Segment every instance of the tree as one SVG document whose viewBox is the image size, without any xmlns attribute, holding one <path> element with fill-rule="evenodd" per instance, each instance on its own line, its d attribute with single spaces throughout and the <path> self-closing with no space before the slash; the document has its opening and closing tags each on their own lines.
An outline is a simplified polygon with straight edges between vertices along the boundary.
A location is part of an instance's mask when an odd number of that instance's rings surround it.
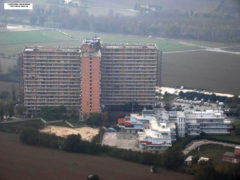
<svg viewBox="0 0 240 180">
<path fill-rule="evenodd" d="M 12 100 L 10 100 L 7 104 L 7 113 L 9 116 L 10 117 L 14 116 L 14 105 Z"/>
<path fill-rule="evenodd" d="M 63 147 L 65 151 L 72 152 L 80 152 L 81 138 L 82 137 L 78 134 L 79 135 L 70 135 L 65 139 Z"/>
<path fill-rule="evenodd" d="M 4 103 L 0 101 L 0 120 L 3 120 L 4 114 Z"/>
<path fill-rule="evenodd" d="M 41 117 L 47 120 L 57 120 L 65 118 L 66 108 L 67 107 L 61 106 L 55 107 L 43 106 L 45 107 L 41 107 L 40 112 Z"/>
<path fill-rule="evenodd" d="M 182 163 L 184 158 L 182 152 L 181 153 L 181 148 L 176 146 L 176 147 L 171 148 L 165 151 L 162 157 L 162 166 L 169 169 L 174 169 L 178 167 Z"/>
<path fill-rule="evenodd" d="M 0 94 L 0 99 L 5 101 L 9 99 L 11 98 L 9 97 L 11 97 L 9 92 L 7 91 L 2 91 Z"/>
<path fill-rule="evenodd" d="M 15 87 L 16 86 L 12 85 L 12 98 L 13 102 L 16 102 L 16 92 Z"/>
<path fill-rule="evenodd" d="M 101 126 L 102 124 L 102 117 L 101 113 L 93 113 L 91 114 L 90 114 L 86 121 L 86 124 L 92 126 Z"/>
<path fill-rule="evenodd" d="M 206 180 L 206 179 L 210 180 L 214 180 L 218 179 L 217 176 L 216 170 L 215 170 L 211 161 L 203 162 L 205 161 L 199 163 L 199 168 L 197 172 L 196 177 L 199 180 Z"/>
<path fill-rule="evenodd" d="M 16 111 L 18 115 L 24 115 L 25 110 L 26 112 L 26 107 L 23 106 L 25 105 L 20 105 L 22 104 L 16 106 Z"/>
<path fill-rule="evenodd" d="M 38 130 L 31 128 L 27 128 L 23 129 L 20 133 L 20 138 L 21 142 L 23 142 L 25 144 L 33 145 L 37 145 L 38 143 L 39 134 Z"/>
</svg>

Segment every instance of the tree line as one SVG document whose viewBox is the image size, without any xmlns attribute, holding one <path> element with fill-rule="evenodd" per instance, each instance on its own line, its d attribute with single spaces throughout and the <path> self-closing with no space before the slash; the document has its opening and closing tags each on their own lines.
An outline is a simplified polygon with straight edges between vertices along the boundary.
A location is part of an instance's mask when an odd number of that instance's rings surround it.
<svg viewBox="0 0 240 180">
<path fill-rule="evenodd" d="M 103 146 L 99 144 L 92 142 L 83 141 L 80 135 L 71 135 L 66 138 L 63 138 L 52 135 L 41 133 L 35 129 L 31 128 L 26 128 L 21 131 L 19 136 L 22 143 L 30 145 L 47 147 L 51 148 L 58 149 L 68 152 L 78 153 L 82 153 L 94 155 L 106 155 L 112 157 L 134 162 L 147 165 L 152 165 L 155 167 L 160 167 L 168 169 L 176 170 L 194 175 L 196 179 L 201 180 L 207 180 L 205 179 L 214 180 L 226 180 L 230 179 L 237 180 L 240 176 L 240 165 L 233 166 L 229 165 L 214 165 L 210 160 L 209 162 L 197 163 L 197 159 L 195 156 L 193 163 L 195 164 L 190 168 L 186 169 L 182 168 L 183 164 L 184 157 L 181 151 L 187 144 L 197 137 L 193 137 L 181 138 L 170 148 L 161 154 L 148 152 L 139 152 L 128 150 L 120 149 L 113 147 Z M 198 135 L 197 139 L 206 137 L 202 134 L 200 138 Z"/>
<path fill-rule="evenodd" d="M 146 13 L 139 12 L 136 16 L 123 16 L 110 11 L 108 15 L 104 16 L 95 16 L 91 15 L 83 8 L 78 8 L 75 13 L 71 13 L 70 9 L 65 7 L 52 5 L 51 7 L 36 6 L 33 11 L 2 11 L 3 16 L 10 17 L 15 17 L 7 21 L 9 22 L 14 23 L 20 23 L 57 28 L 75 29 L 94 32 L 115 33 L 138 35 L 142 35 L 163 36 L 173 38 L 184 38 L 200 40 L 226 42 L 224 41 L 233 42 L 240 42 L 240 30 L 239 13 L 234 13 L 230 10 L 223 13 L 221 10 L 210 12 L 195 12 L 191 10 L 190 12 L 172 11 L 166 11 L 162 10 Z"/>
<path fill-rule="evenodd" d="M 113 147 L 103 146 L 99 144 L 92 142 L 83 141 L 80 135 L 71 135 L 64 139 L 65 138 L 58 137 L 54 135 L 50 135 L 42 133 L 35 129 L 31 128 L 24 128 L 21 132 L 19 136 L 22 143 L 30 145 L 38 146 L 42 146 L 51 148 L 60 149 L 64 151 L 78 153 L 83 153 L 95 155 L 99 155 L 104 154 L 113 157 L 125 160 L 143 164 L 150 165 L 154 165 L 170 169 L 174 169 L 178 168 L 183 161 L 183 156 L 180 149 L 178 147 L 172 148 L 161 154 L 152 153 L 148 152 L 137 152 L 129 150 L 119 149 Z"/>
</svg>

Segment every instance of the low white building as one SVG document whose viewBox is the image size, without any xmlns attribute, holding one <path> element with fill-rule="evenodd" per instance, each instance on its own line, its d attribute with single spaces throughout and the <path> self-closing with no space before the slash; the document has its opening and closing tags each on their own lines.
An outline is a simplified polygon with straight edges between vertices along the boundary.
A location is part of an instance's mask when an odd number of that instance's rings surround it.
<svg viewBox="0 0 240 180">
<path fill-rule="evenodd" d="M 231 126 L 231 122 L 225 119 L 225 117 L 222 111 L 214 110 L 208 110 L 204 111 L 191 111 L 177 112 L 177 128 L 178 136 L 183 137 L 187 134 L 190 135 L 200 135 L 200 133 L 211 134 L 221 134 L 221 135 L 230 133 Z"/>
<path fill-rule="evenodd" d="M 139 137 L 138 136 L 139 145 L 142 149 L 147 150 L 164 150 L 172 146 L 172 141 L 176 141 L 176 130 L 175 121 L 171 122 L 169 120 L 169 115 L 166 111 L 160 110 L 143 110 L 142 114 L 141 115 L 137 114 L 131 114 L 130 117 L 122 118 L 121 117 L 118 121 L 118 125 L 121 130 L 121 131 L 131 133 L 138 133 Z"/>
<path fill-rule="evenodd" d="M 149 124 L 149 128 L 144 128 L 144 130 L 145 131 L 137 133 L 139 134 L 139 144 L 142 149 L 147 150 L 164 150 L 172 146 L 172 142 L 173 140 L 171 134 L 171 128 L 168 123 L 164 122 L 159 122 L 155 117 L 151 117 L 150 123 Z"/>
</svg>

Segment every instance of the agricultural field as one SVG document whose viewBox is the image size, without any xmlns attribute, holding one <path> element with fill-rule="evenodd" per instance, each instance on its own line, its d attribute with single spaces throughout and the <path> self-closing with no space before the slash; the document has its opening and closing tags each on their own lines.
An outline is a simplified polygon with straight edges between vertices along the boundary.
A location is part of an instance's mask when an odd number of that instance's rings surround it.
<svg viewBox="0 0 240 180">
<path fill-rule="evenodd" d="M 66 47 L 80 47 L 83 39 L 95 36 L 100 36 L 103 43 L 134 43 L 138 44 L 151 43 L 155 43 L 163 51 L 162 76 L 162 85 L 171 87 L 184 85 L 185 86 L 193 88 L 203 88 L 207 90 L 212 91 L 227 93 L 239 94 L 240 84 L 238 78 L 240 76 L 239 71 L 240 66 L 239 55 L 219 52 L 212 52 L 204 51 L 200 46 L 217 47 L 232 47 L 225 50 L 239 51 L 239 44 L 214 43 L 202 41 L 188 41 L 158 38 L 150 38 L 146 37 L 116 34 L 111 34 L 65 30 L 58 31 L 48 30 L 39 30 L 37 31 L 32 31 L 12 32 L 0 33 L 0 54 L 4 52 L 4 55 L 15 55 L 21 52 L 24 47 L 37 45 L 41 46 Z M 14 65 L 10 59 L 7 65 L 5 60 L 4 65 L 10 68 Z M 178 52 L 174 51 L 184 51 L 186 50 L 192 50 L 194 51 Z"/>
<path fill-rule="evenodd" d="M 240 70 L 240 55 L 218 52 L 210 52 L 202 50 L 198 51 L 190 52 L 169 53 L 163 54 L 162 71 L 162 86 L 172 87 L 184 85 L 185 86 L 195 88 L 203 88 L 207 90 L 212 91 L 227 93 L 240 94 L 240 86 L 239 82 Z"/>
<path fill-rule="evenodd" d="M 38 147 L 29 146 L 21 144 L 17 135 L 0 132 L 0 146 L 4 148 L 0 148 L 0 179 L 33 179 L 38 180 L 47 179 L 51 180 L 58 179 L 58 180 L 65 179 L 85 179 L 90 174 L 97 174 L 102 179 L 106 180 L 139 179 L 146 179 L 150 180 L 159 179 L 172 180 L 176 179 L 183 180 L 190 180 L 194 178 L 192 176 L 161 169 L 158 174 L 153 174 L 149 172 L 150 167 L 148 166 L 138 164 L 112 158 L 101 156 L 93 156 L 82 154 L 69 153 L 57 150 L 55 150 Z"/>
<path fill-rule="evenodd" d="M 205 157 L 210 158 L 213 162 L 215 164 L 220 164 L 225 163 L 222 161 L 222 157 L 223 155 L 226 151 L 233 152 L 234 152 L 234 149 L 229 147 L 226 147 L 218 145 L 203 145 L 205 146 L 201 146 L 199 150 L 200 151 L 196 150 L 195 150 L 190 153 L 192 155 L 198 155 L 200 157 Z"/>
<path fill-rule="evenodd" d="M 58 46 L 63 45 L 62 42 L 66 43 L 66 45 L 70 45 L 67 43 L 73 44 L 72 41 L 75 41 L 71 39 L 71 38 L 64 34 L 58 31 L 52 30 L 36 30 L 32 31 L 22 31 L 4 32 L 0 32 L 0 54 L 3 54 L 8 56 L 15 55 L 19 53 L 27 46 L 32 46 L 36 45 L 45 46 Z"/>
<path fill-rule="evenodd" d="M 70 38 L 59 32 L 52 30 L 35 30 L 33 31 L 23 31 L 1 32 L 0 35 L 0 45 L 20 44 L 29 43 L 39 43 L 50 42 L 63 41 L 70 40 Z"/>
<path fill-rule="evenodd" d="M 180 43 L 176 42 L 169 42 L 171 41 L 161 39 L 144 37 L 140 36 L 135 36 L 115 34 L 95 33 L 91 32 L 87 32 L 67 30 L 61 30 L 61 32 L 53 30 L 36 30 L 34 31 L 4 32 L 0 32 L 0 53 L 4 53 L 6 55 L 15 55 L 23 50 L 25 46 L 33 45 L 48 46 L 56 46 L 54 47 L 61 46 L 80 46 L 83 39 L 88 38 L 95 36 L 100 36 L 103 43 L 134 43 L 138 44 L 151 43 L 155 43 L 163 51 L 175 51 L 186 50 L 199 49 L 198 47 L 191 45 L 184 45 Z"/>
</svg>

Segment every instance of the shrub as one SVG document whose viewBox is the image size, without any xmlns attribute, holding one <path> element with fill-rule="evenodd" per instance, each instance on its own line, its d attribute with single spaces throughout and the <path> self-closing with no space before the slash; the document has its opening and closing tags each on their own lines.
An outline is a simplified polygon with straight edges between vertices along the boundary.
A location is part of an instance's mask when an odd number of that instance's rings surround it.
<svg viewBox="0 0 240 180">
<path fill-rule="evenodd" d="M 37 130 L 33 128 L 26 128 L 22 130 L 20 134 L 20 138 L 21 142 L 23 142 L 25 144 L 33 145 L 37 145 L 38 143 L 39 138 L 38 140 L 39 133 L 38 130 Z"/>
<path fill-rule="evenodd" d="M 79 135 L 70 135 L 65 139 L 63 147 L 65 151 L 72 152 L 80 152 L 81 146 L 81 136 Z"/>
</svg>

